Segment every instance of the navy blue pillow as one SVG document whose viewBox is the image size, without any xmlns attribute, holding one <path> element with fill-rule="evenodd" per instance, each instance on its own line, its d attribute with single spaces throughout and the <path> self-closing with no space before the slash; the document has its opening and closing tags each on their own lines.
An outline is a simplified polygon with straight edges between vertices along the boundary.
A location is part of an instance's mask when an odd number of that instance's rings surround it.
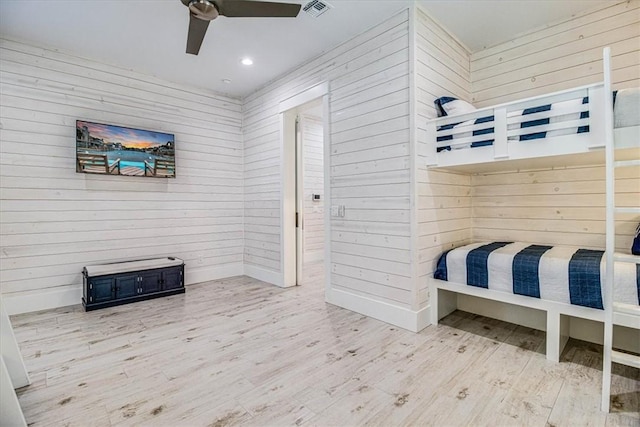
<svg viewBox="0 0 640 427">
<path fill-rule="evenodd" d="M 443 105 L 449 102 L 456 100 L 457 98 L 452 97 L 448 97 L 444 96 L 446 97 L 442 97 L 435 99 L 434 103 L 436 107 L 438 117 L 448 116 L 447 115 L 447 113 L 443 107 Z"/>
<path fill-rule="evenodd" d="M 451 116 L 463 114 L 472 112 L 477 109 L 471 104 L 463 100 L 452 97 L 446 97 L 441 97 L 435 100 L 434 103 L 438 112 L 438 117 L 447 116 Z"/>
</svg>

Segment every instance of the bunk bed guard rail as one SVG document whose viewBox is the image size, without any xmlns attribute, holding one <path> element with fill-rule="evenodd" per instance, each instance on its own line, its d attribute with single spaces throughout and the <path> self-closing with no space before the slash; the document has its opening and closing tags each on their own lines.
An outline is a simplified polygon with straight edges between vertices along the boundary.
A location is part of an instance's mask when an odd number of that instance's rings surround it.
<svg viewBox="0 0 640 427">
<path fill-rule="evenodd" d="M 604 109 L 604 85 L 599 83 L 558 92 L 479 109 L 462 115 L 443 117 L 428 121 L 426 128 L 427 153 L 426 159 L 428 167 L 445 167 L 540 157 L 573 154 L 604 148 L 605 142 Z"/>
</svg>

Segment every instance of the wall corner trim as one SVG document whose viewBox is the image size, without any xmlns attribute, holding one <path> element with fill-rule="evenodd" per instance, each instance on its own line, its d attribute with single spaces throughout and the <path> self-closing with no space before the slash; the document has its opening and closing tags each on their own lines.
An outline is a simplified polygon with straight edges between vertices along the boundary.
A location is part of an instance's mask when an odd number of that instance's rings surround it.
<svg viewBox="0 0 640 427">
<path fill-rule="evenodd" d="M 427 17 L 436 25 L 446 32 L 448 36 L 461 46 L 470 56 L 473 52 L 466 44 L 459 39 L 456 35 L 437 19 L 433 15 L 430 11 L 420 4 L 416 4 L 415 9 Z"/>
</svg>

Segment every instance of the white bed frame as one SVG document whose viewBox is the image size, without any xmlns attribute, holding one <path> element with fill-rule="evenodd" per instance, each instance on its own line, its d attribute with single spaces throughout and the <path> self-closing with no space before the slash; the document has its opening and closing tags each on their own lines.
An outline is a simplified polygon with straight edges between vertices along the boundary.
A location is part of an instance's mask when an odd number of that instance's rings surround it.
<svg viewBox="0 0 640 427">
<path fill-rule="evenodd" d="M 546 358 L 557 362 L 569 337 L 569 323 L 571 316 L 604 323 L 604 349 L 602 411 L 609 412 L 612 361 L 640 368 L 640 357 L 612 350 L 614 324 L 640 330 L 640 306 L 613 303 L 614 269 L 615 261 L 636 263 L 640 262 L 640 257 L 624 254 L 615 254 L 615 213 L 640 213 L 640 208 L 615 208 L 614 168 L 640 165 L 640 126 L 614 129 L 611 82 L 610 49 L 604 48 L 604 82 L 476 110 L 472 113 L 435 119 L 427 122 L 427 135 L 428 147 L 427 166 L 471 173 L 486 171 L 526 169 L 543 167 L 606 164 L 606 269 L 603 293 L 604 310 L 600 310 L 475 287 L 431 278 L 429 284 L 431 299 L 431 323 L 437 325 L 439 320 L 457 308 L 457 293 L 544 311 L 546 315 Z M 571 120 L 520 129 L 518 123 L 565 114 L 574 114 L 583 111 L 587 105 L 575 101 L 576 106 L 560 110 L 553 110 L 522 116 L 519 112 L 528 108 L 571 100 L 582 100 L 585 96 L 589 97 L 589 118 Z M 524 134 L 561 129 L 575 129 L 587 125 L 591 128 L 588 132 L 523 141 L 509 139 Z M 470 132 L 494 127 L 493 133 L 474 136 L 465 136 L 438 142 L 436 137 Z M 485 123 L 461 125 L 449 130 L 437 130 L 442 126 L 494 115 L 494 121 Z M 494 145 L 470 148 L 470 143 L 492 139 Z M 453 149 L 438 152 L 437 148 L 447 146 Z"/>
<path fill-rule="evenodd" d="M 466 285 L 454 282 L 440 280 L 431 278 L 430 283 L 431 323 L 436 326 L 440 320 L 457 309 L 456 295 L 450 293 L 469 295 L 475 297 L 501 302 L 542 311 L 546 313 L 546 358 L 552 361 L 559 362 L 563 350 L 569 338 L 569 331 L 570 317 L 574 317 L 603 323 L 605 319 L 605 311 L 601 310 L 514 294 Z M 629 306 L 627 312 L 616 312 L 613 320 L 614 324 L 636 329 L 640 329 L 640 318 L 634 315 L 633 306 Z"/>
<path fill-rule="evenodd" d="M 484 108 L 462 115 L 444 117 L 428 121 L 426 128 L 426 140 L 428 145 L 426 159 L 428 167 L 468 172 L 494 171 L 508 169 L 529 169 L 542 167 L 599 164 L 605 163 L 606 126 L 605 121 L 605 93 L 612 93 L 610 88 L 605 89 L 603 82 L 550 94 Z M 617 158 L 633 159 L 637 154 L 639 127 L 615 128 Z M 564 121 L 533 127 L 508 129 L 508 125 L 515 125 L 524 122 L 586 111 L 590 112 L 588 118 Z M 580 101 L 572 107 L 524 115 L 519 114 L 524 109 L 570 100 Z M 571 134 L 525 141 L 509 140 L 525 134 L 563 129 L 574 130 Z M 476 124 L 460 125 L 448 130 L 438 130 L 441 126 L 470 121 L 493 115 L 494 121 Z M 482 130 L 494 127 L 494 132 L 475 136 L 458 137 L 476 130 Z M 470 143 L 493 139 L 493 145 L 471 148 Z M 453 135 L 455 139 L 437 142 L 437 137 Z M 589 126 L 589 132 L 576 133 L 577 127 Z M 437 152 L 438 148 L 452 146 L 451 150 Z M 581 104 L 582 98 L 589 96 L 589 104 Z"/>
</svg>

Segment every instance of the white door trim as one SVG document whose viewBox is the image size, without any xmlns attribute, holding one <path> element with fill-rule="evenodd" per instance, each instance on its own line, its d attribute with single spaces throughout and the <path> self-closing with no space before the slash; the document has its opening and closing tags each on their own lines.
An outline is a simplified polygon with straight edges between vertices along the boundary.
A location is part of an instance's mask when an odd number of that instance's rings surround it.
<svg viewBox="0 0 640 427">
<path fill-rule="evenodd" d="M 331 187 L 330 183 L 331 175 L 331 152 L 330 129 L 330 111 L 329 88 L 327 83 L 326 91 L 323 95 L 322 99 L 323 139 L 323 164 L 324 200 L 323 204 L 324 220 L 324 265 L 325 287 L 325 300 L 327 300 L 331 289 Z"/>
<path fill-rule="evenodd" d="M 303 274 L 304 254 L 304 223 L 305 219 L 304 210 L 304 143 L 305 136 L 304 131 L 304 120 L 303 115 L 298 114 L 297 118 L 296 151 L 296 210 L 298 214 L 296 233 L 296 284 L 303 285 Z"/>
<path fill-rule="evenodd" d="M 289 110 L 296 108 L 309 102 L 322 97 L 330 92 L 328 82 L 324 82 L 306 89 L 295 95 L 284 100 L 279 103 L 279 113 L 283 113 Z"/>
<path fill-rule="evenodd" d="M 296 109 L 301 106 L 319 98 L 323 100 L 324 169 L 325 206 L 328 206 L 329 197 L 330 161 L 329 138 L 329 82 L 322 82 L 280 102 L 279 106 L 280 126 L 280 157 L 282 162 L 281 176 L 280 206 L 281 210 L 280 221 L 281 265 L 282 281 L 281 286 L 288 287 L 296 285 L 296 257 L 295 202 L 295 119 L 297 114 Z M 330 219 L 327 208 L 325 208 L 325 273 L 327 290 L 329 285 L 329 257 Z"/>
</svg>

